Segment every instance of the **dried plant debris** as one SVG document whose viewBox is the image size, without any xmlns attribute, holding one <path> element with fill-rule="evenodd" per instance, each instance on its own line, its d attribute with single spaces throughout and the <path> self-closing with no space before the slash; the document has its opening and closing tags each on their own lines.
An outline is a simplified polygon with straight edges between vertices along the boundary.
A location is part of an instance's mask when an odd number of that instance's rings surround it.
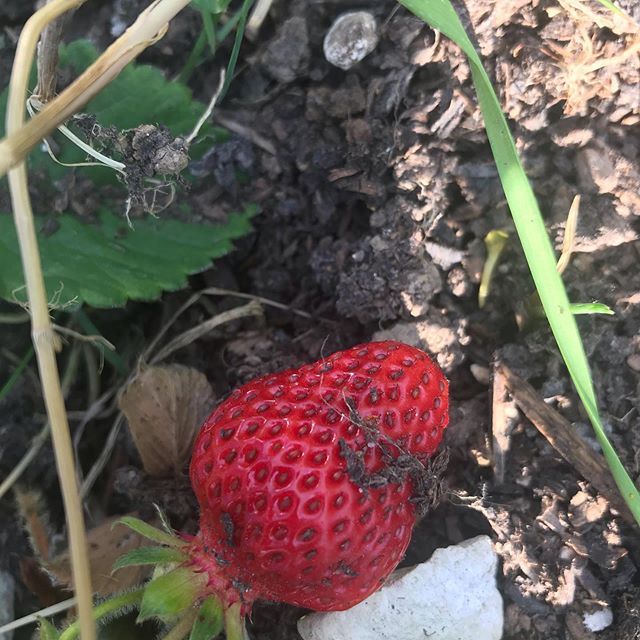
<svg viewBox="0 0 640 640">
<path fill-rule="evenodd" d="M 124 526 L 116 524 L 122 516 L 117 516 L 106 520 L 98 526 L 88 531 L 87 538 L 89 549 L 89 558 L 91 566 L 92 586 L 98 594 L 104 596 L 120 592 L 135 585 L 139 584 L 147 573 L 143 567 L 131 566 L 112 573 L 114 563 L 125 553 L 144 545 L 145 541 L 141 536 Z M 65 551 L 45 562 L 44 567 L 54 576 L 57 583 L 72 588 L 71 562 L 69 552 Z"/>
<path fill-rule="evenodd" d="M 189 144 L 184 137 L 173 135 L 166 126 L 145 124 L 130 130 L 119 131 L 115 126 L 103 127 L 92 114 L 80 114 L 73 117 L 73 121 L 95 148 L 103 154 L 117 158 L 123 165 L 121 172 L 128 191 L 129 207 L 139 207 L 145 212 L 156 214 L 171 203 L 171 198 L 160 199 L 158 194 L 164 190 L 170 195 L 176 184 L 185 184 L 180 175 L 189 164 Z"/>
<path fill-rule="evenodd" d="M 119 406 L 127 418 L 130 431 L 142 460 L 145 471 L 153 476 L 179 475 L 190 457 L 192 442 L 204 419 L 212 407 L 214 400 L 213 391 L 205 376 L 194 369 L 180 365 L 170 365 L 145 368 L 126 386 L 119 399 Z"/>
<path fill-rule="evenodd" d="M 128 567 L 112 575 L 113 564 L 123 554 L 144 544 L 143 538 L 125 526 L 114 526 L 121 516 L 105 519 L 100 525 L 88 530 L 87 537 L 92 584 L 97 593 L 104 596 L 126 589 L 140 582 L 144 575 L 144 570 L 139 567 Z M 41 495 L 33 490 L 25 491 L 17 490 L 16 495 L 16 504 L 24 526 L 30 538 L 32 549 L 39 564 L 40 575 L 38 579 L 40 591 L 53 593 L 54 588 L 73 589 L 70 554 L 67 550 L 56 551 L 52 543 L 57 537 L 52 529 L 47 508 Z M 24 563 L 24 568 L 32 583 L 37 568 Z M 49 584 L 46 588 L 42 582 L 49 580 Z"/>
<path fill-rule="evenodd" d="M 582 198 L 577 230 L 573 242 L 572 251 L 589 253 L 589 252 L 605 250 L 609 248 L 637 241 L 639 237 L 631 220 L 626 219 L 616 213 L 615 208 L 616 199 L 610 196 L 604 195 L 600 196 L 587 196 Z M 561 224 L 556 237 L 556 247 L 560 249 L 564 236 L 564 224 Z"/>
</svg>

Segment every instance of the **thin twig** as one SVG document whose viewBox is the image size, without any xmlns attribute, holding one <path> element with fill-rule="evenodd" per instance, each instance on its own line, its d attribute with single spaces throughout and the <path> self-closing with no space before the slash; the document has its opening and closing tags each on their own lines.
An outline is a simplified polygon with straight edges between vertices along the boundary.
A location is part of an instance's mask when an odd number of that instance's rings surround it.
<svg viewBox="0 0 640 640">
<path fill-rule="evenodd" d="M 147 346 L 141 357 L 141 361 L 150 361 L 151 355 L 159 342 L 170 328 L 185 310 L 194 304 L 204 296 L 208 295 L 219 296 L 231 296 L 243 299 L 253 300 L 262 304 L 290 312 L 308 319 L 314 319 L 333 324 L 335 323 L 328 319 L 320 317 L 315 317 L 309 313 L 282 303 L 277 302 L 267 298 L 246 293 L 215 287 L 210 287 L 194 294 L 176 311 Z"/>
<path fill-rule="evenodd" d="M 7 493 L 36 457 L 42 447 L 49 440 L 50 424 L 46 421 L 40 432 L 33 439 L 30 447 L 19 462 L 3 481 L 0 485 L 0 499 Z M 67 397 L 76 374 L 79 361 L 80 350 L 78 346 L 74 346 L 71 350 L 61 385 L 62 391 L 65 398 Z"/>
<path fill-rule="evenodd" d="M 49 438 L 50 426 L 47 420 L 39 433 L 34 437 L 28 450 L 13 469 L 0 484 L 0 500 L 7 493 L 21 476 L 38 454 L 43 445 L 47 442 Z"/>
<path fill-rule="evenodd" d="M 251 41 L 255 39 L 261 26 L 268 14 L 274 0 L 257 0 L 255 5 L 247 22 L 246 31 L 247 38 Z"/>
<path fill-rule="evenodd" d="M 59 332 L 74 338 L 79 341 L 90 343 L 95 346 L 98 342 L 112 351 L 115 351 L 115 346 L 108 340 L 100 334 L 86 335 L 69 328 L 55 324 L 52 326 Z"/>
<path fill-rule="evenodd" d="M 532 386 L 514 372 L 504 363 L 500 363 L 497 369 L 504 377 L 507 386 L 519 408 L 546 439 L 575 470 L 608 500 L 609 504 L 630 524 L 636 524 L 634 517 L 618 491 L 603 455 L 593 450 L 576 431 L 572 424 L 558 412 L 544 402 Z"/>
<path fill-rule="evenodd" d="M 87 409 L 76 427 L 74 434 L 73 441 L 76 458 L 79 462 L 79 456 L 78 451 L 81 439 L 88 423 L 102 413 L 105 409 L 106 404 L 114 398 L 118 389 L 114 387 L 107 391 L 92 404 Z M 78 474 L 81 481 L 81 490 L 79 491 L 83 500 L 87 495 L 84 491 L 85 482 L 82 478 L 82 474 L 80 466 L 78 466 Z"/>
<path fill-rule="evenodd" d="M 13 621 L 1 627 L 0 628 L 0 635 L 4 634 L 27 625 L 37 623 L 39 619 L 49 617 L 58 614 L 71 608 L 76 605 L 76 598 L 71 598 L 55 604 L 19 619 Z"/>
<path fill-rule="evenodd" d="M 109 460 L 116 443 L 121 428 L 124 423 L 124 416 L 120 413 L 114 421 L 99 457 L 95 462 L 83 481 L 81 486 L 80 493 L 82 500 L 86 498 L 97 479 Z"/>
<path fill-rule="evenodd" d="M 276 147 L 272 141 L 253 129 L 239 122 L 224 114 L 219 113 L 214 116 L 214 121 L 240 136 L 251 142 L 268 153 L 275 156 L 277 153 Z"/>
<path fill-rule="evenodd" d="M 15 313 L 0 313 L 0 324 L 21 324 L 29 321 L 30 317 L 27 313 L 17 312 Z"/>
<path fill-rule="evenodd" d="M 37 95 L 41 102 L 46 103 L 55 95 L 57 83 L 58 51 L 63 31 L 64 25 L 70 14 L 70 13 L 61 16 L 47 25 L 42 33 L 38 46 L 37 65 L 37 84 L 34 94 Z"/>
<path fill-rule="evenodd" d="M 172 340 L 155 355 L 151 360 L 151 364 L 155 364 L 166 358 L 175 351 L 188 345 L 203 336 L 211 332 L 214 328 L 231 321 L 242 318 L 252 316 L 261 316 L 263 312 L 262 308 L 256 301 L 252 301 L 241 307 L 237 307 L 217 315 L 196 326 L 189 329 Z"/>
</svg>

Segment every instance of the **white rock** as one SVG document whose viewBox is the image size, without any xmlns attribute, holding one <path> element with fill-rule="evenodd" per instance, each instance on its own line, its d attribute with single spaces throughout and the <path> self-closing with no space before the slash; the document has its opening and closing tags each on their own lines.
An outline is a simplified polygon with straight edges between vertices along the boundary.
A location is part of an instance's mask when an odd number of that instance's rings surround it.
<svg viewBox="0 0 640 640">
<path fill-rule="evenodd" d="M 503 629 L 503 608 L 501 596 L 496 586 L 497 557 L 487 536 L 480 536 L 454 546 L 436 550 L 430 560 L 420 565 L 395 572 L 380 590 L 361 603 L 344 612 L 315 613 L 302 618 L 298 623 L 298 629 L 304 640 L 426 640 L 501 640 Z"/>
<path fill-rule="evenodd" d="M 378 43 L 379 39 L 377 24 L 373 15 L 365 11 L 357 11 L 343 14 L 337 18 L 325 36 L 323 46 L 325 57 L 330 63 L 344 70 L 348 70 L 374 50 Z"/>
<path fill-rule="evenodd" d="M 613 620 L 613 614 L 610 608 L 605 608 L 589 613 L 585 613 L 583 618 L 585 627 L 592 632 L 598 632 L 604 630 L 612 624 Z"/>
</svg>

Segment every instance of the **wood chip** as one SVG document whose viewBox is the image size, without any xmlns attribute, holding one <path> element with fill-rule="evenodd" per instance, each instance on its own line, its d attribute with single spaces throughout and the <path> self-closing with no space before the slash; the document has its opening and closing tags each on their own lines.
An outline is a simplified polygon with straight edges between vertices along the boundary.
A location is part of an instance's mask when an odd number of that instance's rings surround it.
<svg viewBox="0 0 640 640">
<path fill-rule="evenodd" d="M 505 378 L 508 387 L 519 408 L 548 441 L 575 470 L 607 499 L 611 507 L 615 508 L 626 521 L 635 526 L 635 520 L 621 496 L 613 479 L 603 456 L 595 451 L 578 435 L 570 422 L 543 401 L 533 387 L 504 364 L 500 363 L 497 368 Z"/>
<path fill-rule="evenodd" d="M 518 413 L 514 403 L 509 394 L 504 374 L 500 367 L 495 367 L 493 378 L 492 409 L 492 461 L 496 484 L 500 485 L 504 483 L 506 463 L 506 457 L 511 445 L 511 433 L 518 417 Z"/>
</svg>

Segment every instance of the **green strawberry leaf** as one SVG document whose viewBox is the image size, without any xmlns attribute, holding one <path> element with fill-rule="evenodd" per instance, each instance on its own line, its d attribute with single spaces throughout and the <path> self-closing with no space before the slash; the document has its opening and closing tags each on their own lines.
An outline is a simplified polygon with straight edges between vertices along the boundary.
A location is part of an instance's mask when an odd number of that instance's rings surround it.
<svg viewBox="0 0 640 640">
<path fill-rule="evenodd" d="M 84 302 L 95 307 L 114 307 L 123 305 L 128 299 L 149 300 L 157 298 L 163 290 L 175 290 L 185 286 L 187 276 L 207 268 L 213 259 L 223 256 L 233 248 L 232 241 L 248 233 L 251 228 L 249 220 L 257 211 L 256 207 L 250 206 L 240 213 L 231 213 L 224 225 L 210 225 L 185 223 L 172 219 L 149 218 L 135 222 L 134 229 L 129 228 L 123 217 L 104 212 L 99 217 L 99 224 L 82 223 L 74 216 L 65 214 L 56 220 L 60 227 L 50 235 L 38 234 L 45 282 L 52 307 L 67 308 Z M 24 280 L 12 216 L 0 214 L 0 298 L 25 302 Z"/>
<path fill-rule="evenodd" d="M 222 256 L 232 249 L 232 241 L 251 231 L 249 220 L 257 208 L 249 206 L 241 213 L 231 214 L 225 223 L 213 226 L 180 222 L 174 219 L 146 219 L 136 222 L 134 231 L 128 228 L 124 216 L 126 189 L 122 187 L 122 196 L 111 211 L 100 211 L 98 224 L 83 224 L 75 217 L 65 214 L 55 220 L 56 230 L 50 235 L 39 229 L 39 240 L 46 287 L 52 308 L 68 308 L 85 303 L 97 307 L 115 307 L 124 305 L 129 299 L 150 300 L 157 298 L 163 290 L 174 290 L 185 286 L 187 276 L 207 268 L 213 259 Z M 159 69 L 145 65 L 131 64 L 84 108 L 102 128 L 112 126 L 118 131 L 131 129 L 143 124 L 160 124 L 168 128 L 174 137 L 189 134 L 207 106 L 193 99 L 185 84 L 167 80 Z M 24 280 L 15 232 L 10 216 L 0 212 L 0 297 L 20 303 L 25 303 Z M 43 194 L 51 193 L 51 183 L 74 171 L 83 173 L 97 184 L 118 183 L 114 169 L 102 167 L 82 167 L 73 170 L 55 163 L 42 148 L 38 146 L 29 156 L 31 186 Z M 61 48 L 60 68 L 70 70 L 74 78 L 90 65 L 98 55 L 92 44 L 81 40 Z M 58 132 L 53 135 L 56 155 L 64 163 L 84 162 L 86 154 Z M 202 143 L 190 146 L 189 153 L 192 158 L 198 158 L 214 141 L 224 139 L 223 131 L 206 122 L 198 136 Z M 0 138 L 4 133 L 4 116 L 7 94 L 5 90 L 0 96 Z M 71 121 L 67 125 L 87 143 L 87 134 Z M 36 82 L 33 73 L 30 87 Z"/>
<path fill-rule="evenodd" d="M 222 605 L 218 598 L 211 596 L 203 602 L 198 612 L 196 620 L 192 628 L 189 640 L 211 640 L 221 633 L 223 626 L 223 616 Z"/>
<path fill-rule="evenodd" d="M 183 562 L 187 560 L 187 556 L 175 548 L 167 547 L 141 547 L 132 550 L 122 555 L 113 565 L 113 571 L 129 566 L 152 565 L 160 564 L 179 563 Z"/>
<path fill-rule="evenodd" d="M 176 536 L 165 532 L 156 528 L 140 519 L 130 516 L 123 516 L 113 525 L 122 524 L 128 527 L 140 535 L 155 542 L 172 547 L 183 547 L 186 543 Z"/>
<path fill-rule="evenodd" d="M 206 585 L 207 577 L 202 573 L 194 573 L 191 569 L 180 567 L 152 579 L 145 589 L 137 621 L 141 622 L 156 617 L 166 621 L 181 613 L 194 604 L 197 600 L 202 588 Z"/>
</svg>

